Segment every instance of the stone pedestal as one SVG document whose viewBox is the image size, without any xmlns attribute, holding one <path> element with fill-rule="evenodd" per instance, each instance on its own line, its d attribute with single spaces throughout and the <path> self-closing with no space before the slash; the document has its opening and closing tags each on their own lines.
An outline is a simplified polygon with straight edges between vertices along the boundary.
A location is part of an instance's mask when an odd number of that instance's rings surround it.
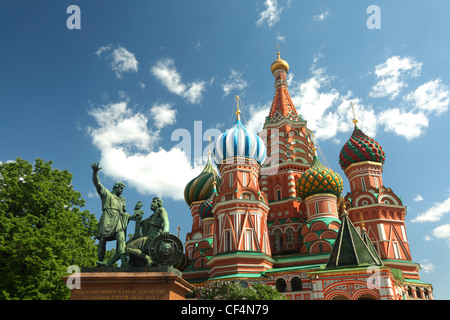
<svg viewBox="0 0 450 320">
<path fill-rule="evenodd" d="M 80 274 L 80 289 L 72 289 L 71 294 L 71 300 L 184 300 L 187 294 L 193 292 L 194 286 L 183 279 L 179 270 L 169 267 L 118 268 L 102 268 L 95 268 L 83 269 Z M 62 278 L 66 282 L 68 277 Z"/>
</svg>

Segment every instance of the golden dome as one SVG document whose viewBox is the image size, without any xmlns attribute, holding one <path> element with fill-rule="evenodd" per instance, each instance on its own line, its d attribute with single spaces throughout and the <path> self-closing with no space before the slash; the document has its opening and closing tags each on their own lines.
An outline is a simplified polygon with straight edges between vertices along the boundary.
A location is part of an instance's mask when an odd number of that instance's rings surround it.
<svg viewBox="0 0 450 320">
<path fill-rule="evenodd" d="M 280 69 L 284 69 L 287 73 L 289 70 L 289 65 L 286 61 L 281 59 L 280 56 L 280 52 L 277 52 L 278 56 L 277 60 L 274 61 L 271 66 L 271 71 L 273 74 L 275 70 Z"/>
</svg>

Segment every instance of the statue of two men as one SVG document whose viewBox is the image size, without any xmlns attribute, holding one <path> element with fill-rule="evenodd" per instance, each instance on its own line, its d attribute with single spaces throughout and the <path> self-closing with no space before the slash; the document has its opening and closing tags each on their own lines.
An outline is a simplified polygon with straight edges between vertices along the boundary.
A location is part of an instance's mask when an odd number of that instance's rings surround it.
<svg viewBox="0 0 450 320">
<path fill-rule="evenodd" d="M 126 245 L 126 252 L 129 254 L 144 260 L 147 266 L 151 265 L 152 261 L 149 255 L 149 248 L 151 243 L 155 237 L 161 234 L 165 236 L 169 235 L 169 225 L 168 214 L 164 208 L 162 199 L 155 197 L 151 204 L 151 209 L 154 213 L 148 218 L 144 220 L 140 223 L 142 232 L 139 237 L 135 237 Z"/>
<path fill-rule="evenodd" d="M 143 206 L 141 201 L 136 204 L 135 211 L 133 216 L 126 212 L 126 203 L 125 198 L 121 195 L 126 185 L 121 182 L 116 182 L 111 192 L 100 183 L 98 173 L 101 168 L 98 163 L 94 162 L 91 166 L 93 170 L 93 182 L 102 201 L 102 214 L 98 226 L 97 238 L 99 239 L 98 256 L 97 264 L 100 266 L 111 266 L 120 259 L 122 266 L 128 266 L 127 259 L 127 253 L 132 254 L 145 260 L 148 265 L 152 263 L 148 255 L 148 248 L 149 244 L 155 237 L 161 233 L 165 235 L 169 234 L 169 222 L 167 212 L 162 206 L 162 199 L 155 197 L 152 202 L 151 209 L 155 212 L 150 217 L 142 221 L 143 211 L 139 209 Z M 116 255 L 107 261 L 104 261 L 106 248 L 106 242 L 116 240 Z M 127 245 L 126 240 L 126 230 L 129 220 L 135 220 L 137 225 L 133 239 Z M 142 229 L 142 236 L 140 236 L 139 225 Z"/>
</svg>

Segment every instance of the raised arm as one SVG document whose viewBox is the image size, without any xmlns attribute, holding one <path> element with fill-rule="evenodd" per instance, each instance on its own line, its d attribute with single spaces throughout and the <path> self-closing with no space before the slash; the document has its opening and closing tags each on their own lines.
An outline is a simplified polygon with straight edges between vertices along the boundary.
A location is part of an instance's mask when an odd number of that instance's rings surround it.
<svg viewBox="0 0 450 320">
<path fill-rule="evenodd" d="M 98 171 L 102 169 L 99 164 L 99 162 L 94 162 L 90 164 L 93 171 L 92 179 L 95 186 L 98 192 L 100 192 L 101 186 L 101 182 L 100 184 L 99 178 Z"/>
</svg>

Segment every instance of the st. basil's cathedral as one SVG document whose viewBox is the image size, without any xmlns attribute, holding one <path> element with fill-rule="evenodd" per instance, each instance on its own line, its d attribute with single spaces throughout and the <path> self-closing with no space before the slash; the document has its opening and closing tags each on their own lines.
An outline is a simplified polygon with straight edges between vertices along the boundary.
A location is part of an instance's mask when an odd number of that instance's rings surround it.
<svg viewBox="0 0 450 320">
<path fill-rule="evenodd" d="M 289 94 L 287 80 L 290 65 L 279 57 L 271 64 L 271 71 L 275 79 L 275 96 L 261 132 L 257 135 L 246 129 L 240 118 L 240 101 L 237 96 L 236 124 L 214 140 L 205 168 L 186 185 L 184 196 L 193 218 L 192 230 L 187 234 L 185 244 L 186 265 L 183 270 L 183 278 L 195 285 L 202 286 L 217 280 L 235 280 L 246 286 L 256 281 L 271 285 L 292 300 L 354 300 L 363 299 L 382 300 L 433 299 L 432 285 L 421 281 L 419 275 L 420 265 L 412 260 L 405 224 L 406 207 L 392 189 L 384 186 L 382 176 L 385 154 L 382 147 L 359 128 L 354 118 L 354 131 L 339 153 L 339 163 L 348 179 L 350 192 L 343 196 L 343 179 L 319 160 L 313 132 L 307 128 L 307 121 L 298 114 Z"/>
</svg>

